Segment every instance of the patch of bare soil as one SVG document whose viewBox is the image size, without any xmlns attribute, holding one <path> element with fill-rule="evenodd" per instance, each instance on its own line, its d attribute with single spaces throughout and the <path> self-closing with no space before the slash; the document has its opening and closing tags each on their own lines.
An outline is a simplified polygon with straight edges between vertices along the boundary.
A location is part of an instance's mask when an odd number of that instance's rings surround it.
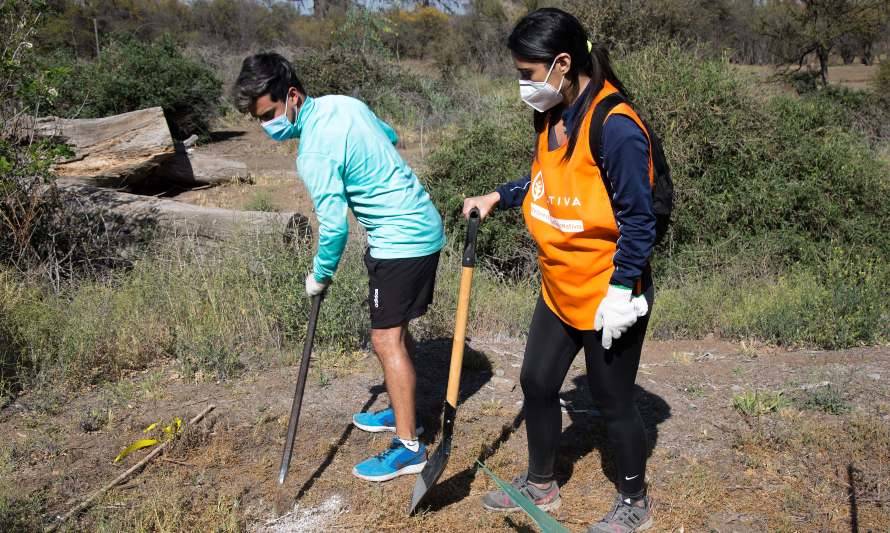
<svg viewBox="0 0 890 533">
<path fill-rule="evenodd" d="M 367 434 L 350 426 L 352 413 L 387 406 L 376 359 L 367 355 L 348 373 L 332 379 L 314 371 L 308 385 L 290 475 L 279 488 L 276 478 L 297 367 L 278 363 L 248 371 L 239 379 L 223 383 L 185 381 L 170 364 L 103 386 L 62 397 L 28 392 L 0 413 L 0 438 L 7 449 L 3 490 L 48 516 L 61 513 L 148 453 L 136 452 L 116 466 L 111 459 L 150 423 L 178 416 L 187 419 L 212 402 L 218 408 L 144 471 L 110 493 L 70 526 L 73 530 L 129 530 L 368 531 L 533 530 L 525 516 L 485 513 L 479 497 L 494 485 L 473 467 L 478 458 L 506 479 L 524 470 L 527 451 L 518 379 L 523 345 L 519 339 L 472 339 L 465 369 L 451 461 L 417 517 L 405 516 L 415 476 L 375 485 L 351 476 L 352 465 L 386 448 L 390 434 Z M 831 352 L 781 351 L 716 342 L 648 342 L 646 346 L 635 399 L 646 424 L 650 443 L 649 484 L 658 506 L 655 531 L 795 531 L 890 530 L 890 391 L 890 347 Z M 583 358 L 578 358 L 562 389 L 564 430 L 557 470 L 564 503 L 555 516 L 570 530 L 581 531 L 607 511 L 614 489 L 614 471 L 601 422 L 583 381 Z M 448 338 L 421 342 L 417 353 L 419 417 L 432 450 L 438 431 L 450 349 Z M 733 398 L 751 390 L 783 392 L 784 406 L 757 417 L 745 416 L 732 406 Z"/>
<path fill-rule="evenodd" d="M 878 65 L 870 65 L 853 64 L 849 65 L 831 65 L 828 70 L 828 83 L 852 89 L 863 90 L 870 89 L 872 82 L 878 71 Z M 758 81 L 762 82 L 766 88 L 775 87 L 780 88 L 786 92 L 794 92 L 793 88 L 777 81 L 775 75 L 777 71 L 776 67 L 765 65 L 733 65 L 737 70 L 754 75 Z"/>
</svg>

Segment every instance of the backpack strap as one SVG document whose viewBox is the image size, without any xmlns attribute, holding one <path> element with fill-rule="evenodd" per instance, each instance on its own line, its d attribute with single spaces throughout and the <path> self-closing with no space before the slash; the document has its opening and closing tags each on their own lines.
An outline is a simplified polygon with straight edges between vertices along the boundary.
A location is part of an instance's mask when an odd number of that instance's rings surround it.
<svg viewBox="0 0 890 533">
<path fill-rule="evenodd" d="M 602 146 L 602 138 L 604 122 L 606 118 L 617 105 L 627 102 L 626 98 L 618 91 L 607 96 L 597 103 L 591 120 L 589 137 L 591 153 L 595 164 L 599 167 L 605 181 L 607 181 L 600 157 L 600 153 Z"/>
</svg>

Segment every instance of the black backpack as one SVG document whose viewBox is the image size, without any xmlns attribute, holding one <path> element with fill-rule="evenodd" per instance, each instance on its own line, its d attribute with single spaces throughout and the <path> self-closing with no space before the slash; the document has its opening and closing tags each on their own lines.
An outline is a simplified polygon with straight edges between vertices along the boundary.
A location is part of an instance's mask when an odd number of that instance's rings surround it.
<svg viewBox="0 0 890 533">
<path fill-rule="evenodd" d="M 654 175 L 653 202 L 653 210 L 656 217 L 656 244 L 660 243 L 668 229 L 673 205 L 674 191 L 670 168 L 665 156 L 662 143 L 649 124 L 643 121 L 649 135 Z M 590 147 L 594 160 L 599 168 L 610 198 L 612 198 L 612 188 L 599 159 L 604 121 L 614 107 L 622 103 L 629 103 L 624 96 L 619 93 L 613 93 L 599 102 L 595 108 L 590 127 Z"/>
</svg>

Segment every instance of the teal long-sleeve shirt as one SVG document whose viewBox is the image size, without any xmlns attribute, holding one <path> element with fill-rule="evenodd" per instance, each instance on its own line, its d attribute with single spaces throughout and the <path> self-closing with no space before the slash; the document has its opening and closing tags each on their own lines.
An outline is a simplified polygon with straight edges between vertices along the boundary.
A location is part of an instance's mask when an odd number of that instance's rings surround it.
<svg viewBox="0 0 890 533">
<path fill-rule="evenodd" d="M 301 107 L 296 120 L 299 141 L 296 168 L 312 199 L 319 224 L 318 250 L 313 262 L 313 273 L 318 282 L 330 279 L 336 271 L 348 237 L 347 209 L 351 209 L 357 220 L 367 231 L 371 257 L 378 259 L 387 259 L 420 257 L 437 252 L 444 246 L 445 240 L 441 217 L 417 177 L 395 148 L 399 136 L 390 126 L 380 119 L 361 101 L 346 96 L 333 95 L 307 99 Z"/>
</svg>

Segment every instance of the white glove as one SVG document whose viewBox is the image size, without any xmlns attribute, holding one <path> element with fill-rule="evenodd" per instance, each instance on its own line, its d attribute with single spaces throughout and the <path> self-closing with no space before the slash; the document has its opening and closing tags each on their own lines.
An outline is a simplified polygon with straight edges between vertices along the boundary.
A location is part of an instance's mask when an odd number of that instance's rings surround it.
<svg viewBox="0 0 890 533">
<path fill-rule="evenodd" d="M 597 310 L 593 327 L 597 331 L 602 330 L 602 344 L 605 349 L 610 349 L 614 340 L 618 339 L 628 329 L 635 324 L 639 317 L 645 316 L 648 312 L 648 305 L 644 296 L 633 297 L 630 289 L 618 286 L 610 285 L 606 295 L 601 302 Z"/>
<path fill-rule="evenodd" d="M 321 282 L 317 281 L 313 273 L 310 272 L 307 276 L 305 282 L 305 286 L 306 292 L 309 297 L 313 297 L 323 293 L 327 288 L 330 285 L 331 281 Z"/>
</svg>

